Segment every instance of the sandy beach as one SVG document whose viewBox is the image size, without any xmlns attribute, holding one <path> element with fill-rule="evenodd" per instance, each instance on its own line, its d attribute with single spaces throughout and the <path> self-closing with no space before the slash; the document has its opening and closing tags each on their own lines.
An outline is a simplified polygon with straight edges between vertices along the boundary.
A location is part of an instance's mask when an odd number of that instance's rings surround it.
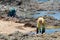
<svg viewBox="0 0 60 40">
<path fill-rule="evenodd" d="M 17 23 L 10 21 L 6 21 L 0 20 L 0 33 L 5 33 L 10 34 L 16 31 L 19 31 L 23 33 L 26 33 L 31 31 L 35 29 L 34 28 L 24 27 L 24 23 Z"/>
</svg>

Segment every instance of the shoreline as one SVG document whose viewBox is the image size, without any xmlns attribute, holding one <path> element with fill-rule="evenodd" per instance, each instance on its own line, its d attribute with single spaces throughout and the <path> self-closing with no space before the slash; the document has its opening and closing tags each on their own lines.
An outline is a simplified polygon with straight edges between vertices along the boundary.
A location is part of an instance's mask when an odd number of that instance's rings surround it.
<svg viewBox="0 0 60 40">
<path fill-rule="evenodd" d="M 0 34 L 0 39 L 3 40 L 1 39 L 6 40 L 4 39 L 11 40 L 60 40 L 60 32 L 56 32 L 51 34 L 31 34 L 33 35 L 28 34 L 24 34 L 18 31 L 16 31 L 13 33 L 8 35 L 4 34 Z"/>
</svg>

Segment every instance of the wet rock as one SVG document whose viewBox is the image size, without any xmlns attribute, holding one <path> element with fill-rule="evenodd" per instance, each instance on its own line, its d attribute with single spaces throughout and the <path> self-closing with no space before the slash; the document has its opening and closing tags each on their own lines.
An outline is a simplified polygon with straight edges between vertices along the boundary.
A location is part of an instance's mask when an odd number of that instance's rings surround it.
<svg viewBox="0 0 60 40">
<path fill-rule="evenodd" d="M 4 35 L 2 34 L 0 34 L 0 39 L 4 39 Z"/>
<path fill-rule="evenodd" d="M 24 18 L 18 20 L 20 21 L 17 22 L 23 23 L 30 22 L 31 19 L 22 19 Z"/>
<path fill-rule="evenodd" d="M 48 14 L 57 14 L 54 12 L 48 12 Z"/>
<path fill-rule="evenodd" d="M 25 22 L 28 22 L 32 19 L 25 19 Z"/>
<path fill-rule="evenodd" d="M 0 39 L 8 40 L 9 38 L 7 35 L 1 34 L 0 35 Z"/>
<path fill-rule="evenodd" d="M 17 5 L 21 5 L 22 3 L 22 1 L 18 1 L 16 0 L 17 4 Z"/>
<path fill-rule="evenodd" d="M 20 23 L 24 23 L 25 22 L 24 18 L 23 20 L 20 20 Z"/>
<path fill-rule="evenodd" d="M 54 35 L 50 36 L 53 38 L 57 38 L 58 37 Z"/>
<path fill-rule="evenodd" d="M 15 31 L 14 33 L 7 35 L 10 36 L 23 36 L 24 34 L 18 31 Z"/>
<path fill-rule="evenodd" d="M 29 23 L 27 23 L 23 26 L 27 26 L 30 27 L 32 25 Z"/>
<path fill-rule="evenodd" d="M 60 22 L 59 21 L 55 21 L 54 27 L 55 26 L 60 26 Z"/>
<path fill-rule="evenodd" d="M 56 19 L 52 16 L 48 16 L 47 15 L 43 16 L 45 19 L 47 25 L 56 26 L 60 26 L 60 21 Z"/>
<path fill-rule="evenodd" d="M 0 39 L 3 40 L 59 40 L 60 38 L 60 32 L 56 32 L 52 34 L 34 34 L 32 35 L 28 34 L 24 34 L 18 31 L 15 31 L 14 33 L 7 35 L 9 36 L 2 34 L 0 34 Z"/>
<path fill-rule="evenodd" d="M 36 27 L 34 24 L 30 23 L 25 23 L 25 25 L 23 26 L 28 27 Z"/>
<path fill-rule="evenodd" d="M 10 36 L 9 40 L 17 40 L 17 38 L 13 36 Z"/>
<path fill-rule="evenodd" d="M 15 23 L 21 23 L 20 20 L 16 20 Z"/>
</svg>

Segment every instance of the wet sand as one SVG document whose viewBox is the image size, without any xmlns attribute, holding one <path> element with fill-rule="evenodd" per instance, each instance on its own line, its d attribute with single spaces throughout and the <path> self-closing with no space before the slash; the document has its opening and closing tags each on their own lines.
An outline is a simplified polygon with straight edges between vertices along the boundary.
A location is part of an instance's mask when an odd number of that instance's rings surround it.
<svg viewBox="0 0 60 40">
<path fill-rule="evenodd" d="M 24 27 L 24 23 L 16 23 L 12 21 L 6 21 L 0 20 L 0 33 L 4 33 L 9 34 L 13 33 L 15 31 L 19 31 L 23 33 L 26 33 L 36 29 L 32 28 L 26 27 Z"/>
</svg>

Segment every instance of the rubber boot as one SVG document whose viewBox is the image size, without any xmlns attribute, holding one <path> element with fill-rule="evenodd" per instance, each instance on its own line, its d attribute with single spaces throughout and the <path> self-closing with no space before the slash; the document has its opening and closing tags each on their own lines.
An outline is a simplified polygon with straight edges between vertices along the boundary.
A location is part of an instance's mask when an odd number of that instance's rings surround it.
<svg viewBox="0 0 60 40">
<path fill-rule="evenodd" d="M 36 34 L 38 34 L 38 27 L 36 30 Z"/>
<path fill-rule="evenodd" d="M 41 35 L 42 34 L 45 33 L 45 27 L 41 27 L 40 30 Z"/>
</svg>

